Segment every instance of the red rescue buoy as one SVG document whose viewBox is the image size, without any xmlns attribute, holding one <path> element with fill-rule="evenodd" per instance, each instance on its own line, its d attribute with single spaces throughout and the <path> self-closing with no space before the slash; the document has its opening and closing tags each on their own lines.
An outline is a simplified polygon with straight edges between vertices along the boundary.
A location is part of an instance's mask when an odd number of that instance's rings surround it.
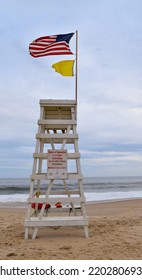
<svg viewBox="0 0 142 280">
<path fill-rule="evenodd" d="M 38 203 L 38 210 L 41 210 L 43 203 Z M 31 206 L 34 210 L 36 207 L 36 203 L 32 203 Z M 47 209 L 51 207 L 51 205 L 50 204 L 46 204 L 45 209 Z"/>
<path fill-rule="evenodd" d="M 60 202 L 58 202 L 54 205 L 58 208 L 61 208 L 62 206 Z"/>
</svg>

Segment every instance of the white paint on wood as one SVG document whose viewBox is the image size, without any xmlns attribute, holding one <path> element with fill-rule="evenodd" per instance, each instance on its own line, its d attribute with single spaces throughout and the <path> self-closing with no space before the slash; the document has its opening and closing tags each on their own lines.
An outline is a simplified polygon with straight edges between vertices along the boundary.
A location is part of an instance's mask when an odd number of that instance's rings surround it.
<svg viewBox="0 0 142 280">
<path fill-rule="evenodd" d="M 82 184 L 83 177 L 81 173 L 80 160 L 80 156 L 78 144 L 78 136 L 76 126 L 77 126 L 76 117 L 76 104 L 75 100 L 40 100 L 40 117 L 38 121 L 38 131 L 36 135 L 36 145 L 34 155 L 33 168 L 31 178 L 30 194 L 28 200 L 27 216 L 25 220 L 25 239 L 28 239 L 29 229 L 33 229 L 32 238 L 35 239 L 40 227 L 53 226 L 83 226 L 85 237 L 88 237 L 88 224 L 85 206 L 85 199 L 83 189 L 83 182 Z M 73 144 L 74 151 L 70 153 L 66 152 L 66 163 L 63 169 L 66 171 L 66 179 L 60 176 L 57 178 L 62 180 L 64 190 L 60 190 L 60 183 L 59 186 L 59 192 L 56 185 L 56 191 L 52 190 L 54 182 L 57 179 L 55 175 L 51 178 L 48 173 L 44 171 L 44 166 L 47 164 L 48 171 L 51 171 L 55 162 L 53 160 L 51 166 L 47 159 L 47 154 L 45 151 L 45 147 L 51 145 L 50 150 L 52 147 L 52 153 L 55 154 L 58 149 L 66 151 L 66 144 Z M 74 173 L 69 173 L 67 169 L 67 160 L 75 160 L 76 172 Z M 77 182 L 76 190 L 68 189 L 68 180 L 76 180 Z M 43 181 L 47 181 L 47 191 L 42 193 L 41 192 L 41 186 Z M 58 209 L 55 205 L 59 200 L 62 204 L 62 208 Z M 47 203 L 51 204 L 51 208 L 46 211 L 46 205 Z M 35 210 L 31 208 L 31 203 L 35 203 L 36 207 Z M 38 210 L 38 203 L 42 203 L 41 210 Z M 56 213 L 56 216 L 50 218 L 50 213 Z M 57 148 L 57 145 L 61 144 L 61 148 Z M 78 211 L 80 212 L 80 216 L 76 216 Z M 72 209 L 72 215 L 70 215 L 70 209 Z M 35 185 L 37 185 L 37 190 L 35 190 Z M 56 193 L 56 198 L 52 195 Z M 44 218 L 45 212 L 47 216 Z M 58 215 L 62 212 L 62 216 Z M 69 212 L 67 216 L 67 212 Z"/>
</svg>

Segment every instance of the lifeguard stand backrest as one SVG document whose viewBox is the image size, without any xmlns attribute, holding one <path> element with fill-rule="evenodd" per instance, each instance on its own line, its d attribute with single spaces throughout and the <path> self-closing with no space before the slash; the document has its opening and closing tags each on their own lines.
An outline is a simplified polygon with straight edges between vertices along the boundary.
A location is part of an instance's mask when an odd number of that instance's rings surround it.
<svg viewBox="0 0 142 280">
<path fill-rule="evenodd" d="M 43 107 L 44 107 L 44 118 L 45 120 L 49 120 L 48 124 L 46 124 L 46 128 L 49 129 L 66 129 L 67 127 L 67 126 L 66 122 L 63 121 L 68 120 L 72 120 L 72 111 L 73 109 L 75 114 L 74 115 L 76 120 L 76 104 L 74 100 L 40 100 L 40 106 Z M 57 120 L 57 124 L 56 122 L 52 122 L 52 120 Z"/>
<path fill-rule="evenodd" d="M 67 120 L 71 119 L 71 109 L 70 107 L 60 106 L 47 106 L 45 109 L 45 119 L 55 119 L 60 120 L 67 119 Z"/>
</svg>

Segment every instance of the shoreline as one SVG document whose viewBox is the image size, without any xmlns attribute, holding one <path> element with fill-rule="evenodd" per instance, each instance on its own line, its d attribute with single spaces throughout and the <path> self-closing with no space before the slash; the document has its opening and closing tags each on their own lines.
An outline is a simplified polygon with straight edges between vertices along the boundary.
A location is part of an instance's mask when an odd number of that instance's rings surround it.
<svg viewBox="0 0 142 280">
<path fill-rule="evenodd" d="M 106 204 L 118 202 L 133 201 L 137 201 L 142 200 L 141 196 L 140 198 L 133 198 L 111 199 L 107 200 L 91 201 L 86 201 L 86 206 L 89 205 L 91 205 Z M 26 209 L 28 205 L 28 203 L 26 202 L 0 202 L 0 209 L 14 209 L 12 208 L 19 209 Z"/>
<path fill-rule="evenodd" d="M 121 214 L 126 214 L 124 213 L 132 210 L 134 213 L 138 208 L 138 211 L 140 207 L 142 212 L 142 198 L 137 198 L 139 199 L 133 199 L 115 200 L 111 200 L 92 202 L 94 201 L 86 203 L 86 210 L 87 216 L 88 218 L 93 217 L 95 218 L 100 216 L 104 217 L 109 216 L 113 216 Z M 20 203 L 4 204 L 3 206 L 0 202 L 0 214 L 5 213 L 5 212 L 8 213 L 12 212 L 17 213 L 23 213 L 25 218 L 27 211 L 27 204 L 25 203 L 22 204 Z"/>
</svg>

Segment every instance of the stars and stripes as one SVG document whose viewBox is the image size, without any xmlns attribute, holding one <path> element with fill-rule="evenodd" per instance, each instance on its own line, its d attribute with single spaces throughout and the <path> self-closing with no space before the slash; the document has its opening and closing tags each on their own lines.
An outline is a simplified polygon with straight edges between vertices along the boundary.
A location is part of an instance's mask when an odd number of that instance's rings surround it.
<svg viewBox="0 0 142 280">
<path fill-rule="evenodd" d="M 42 37 L 38 38 L 32 42 L 29 46 L 29 49 L 30 55 L 36 58 L 38 57 L 54 55 L 68 55 L 73 54 L 70 49 L 69 44 L 70 40 L 74 34 L 75 33 L 69 33 L 67 34 L 63 34 L 47 36 Z"/>
</svg>

